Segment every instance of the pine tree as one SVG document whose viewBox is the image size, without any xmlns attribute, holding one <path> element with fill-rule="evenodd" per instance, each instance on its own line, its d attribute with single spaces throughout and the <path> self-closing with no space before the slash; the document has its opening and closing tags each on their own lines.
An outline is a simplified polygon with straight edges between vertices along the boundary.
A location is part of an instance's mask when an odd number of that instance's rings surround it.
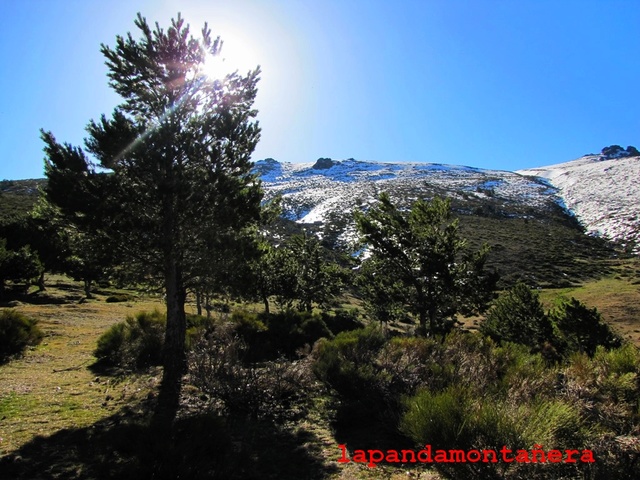
<svg viewBox="0 0 640 480">
<path fill-rule="evenodd" d="M 228 242 L 234 233 L 258 219 L 262 194 L 258 180 L 251 173 L 250 156 L 259 138 L 259 130 L 252 107 L 256 94 L 259 68 L 242 77 L 236 72 L 219 79 L 209 78 L 203 74 L 203 65 L 219 54 L 222 44 L 219 38 L 213 39 L 206 23 L 199 38 L 194 38 L 180 14 L 166 31 L 157 25 L 153 31 L 140 13 L 135 21 L 142 38 L 117 36 L 115 48 L 102 45 L 111 86 L 123 99 L 110 118 L 103 115 L 98 121 L 91 121 L 87 128 L 86 150 L 57 142 L 51 133 L 43 132 L 47 156 L 45 168 L 48 179 L 47 196 L 79 228 L 100 238 L 112 248 L 119 264 L 134 272 L 140 280 L 158 281 L 166 294 L 167 320 L 162 380 L 156 416 L 162 426 L 169 425 L 177 411 L 182 378 L 186 365 L 184 346 L 186 326 L 184 307 L 187 291 L 202 278 L 204 263 L 216 258 L 209 249 Z M 97 165 L 89 161 L 88 153 L 97 158 Z"/>
<path fill-rule="evenodd" d="M 538 294 L 522 283 L 518 283 L 498 298 L 486 317 L 480 325 L 481 332 L 497 341 L 505 341 L 523 344 L 528 346 L 535 350 L 541 349 L 545 343 L 557 344 L 557 340 L 552 323 L 545 313 Z"/>
<path fill-rule="evenodd" d="M 392 282 L 400 281 L 405 291 L 405 302 L 418 317 L 422 331 L 426 333 L 427 329 L 432 333 L 444 333 L 455 323 L 457 313 L 469 314 L 482 311 L 493 296 L 492 292 L 497 279 L 495 275 L 484 270 L 488 249 L 486 245 L 476 252 L 469 251 L 466 247 L 466 241 L 458 234 L 458 221 L 451 217 L 450 202 L 437 197 L 430 201 L 417 200 L 408 212 L 398 209 L 391 201 L 387 193 L 383 193 L 379 199 L 379 203 L 366 212 L 355 211 L 356 224 L 364 243 L 368 245 L 374 257 L 391 265 L 387 274 L 396 276 Z"/>
<path fill-rule="evenodd" d="M 565 355 L 572 352 L 583 352 L 592 357 L 595 353 L 598 346 L 602 346 L 606 348 L 616 348 L 622 346 L 622 340 L 602 319 L 601 315 L 596 308 L 590 308 L 575 298 L 561 299 L 556 307 L 549 314 L 551 320 L 558 328 L 566 351 Z"/>
</svg>

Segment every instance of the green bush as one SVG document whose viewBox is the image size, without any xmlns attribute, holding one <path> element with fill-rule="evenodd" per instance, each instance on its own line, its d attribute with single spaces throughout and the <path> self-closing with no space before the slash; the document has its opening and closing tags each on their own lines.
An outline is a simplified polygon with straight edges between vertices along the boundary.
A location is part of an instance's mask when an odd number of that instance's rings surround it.
<svg viewBox="0 0 640 480">
<path fill-rule="evenodd" d="M 336 335 L 341 332 L 359 329 L 363 328 L 364 326 L 359 317 L 359 312 L 357 308 L 348 310 L 344 309 L 338 309 L 331 313 L 324 311 L 321 314 L 323 320 L 332 334 Z"/>
<path fill-rule="evenodd" d="M 443 449 L 469 447 L 471 428 L 469 420 L 472 408 L 471 397 L 469 391 L 459 386 L 452 386 L 441 392 L 432 392 L 428 390 L 422 391 L 405 401 L 406 411 L 400 423 L 400 430 L 419 444 L 429 443 Z"/>
<path fill-rule="evenodd" d="M 262 317 L 268 327 L 270 341 L 277 352 L 291 358 L 302 348 L 306 345 L 311 346 L 319 339 L 323 337 L 329 338 L 334 337 L 319 314 L 306 311 L 298 311 L 289 310 L 282 312 Z"/>
<path fill-rule="evenodd" d="M 385 342 L 385 338 L 381 330 L 371 324 L 368 328 L 339 333 L 333 340 L 326 339 L 320 340 L 316 345 L 313 352 L 313 371 L 319 379 L 336 390 L 343 399 L 359 409 L 361 414 L 365 415 L 372 410 L 378 410 L 384 402 L 389 385 L 390 375 L 384 371 L 376 364 L 375 360 Z"/>
<path fill-rule="evenodd" d="M 97 347 L 94 353 L 100 364 L 117 367 L 129 370 L 141 370 L 161 363 L 166 323 L 166 315 L 155 309 L 153 312 L 141 312 L 126 318 L 125 322 L 114 325 L 98 339 Z"/>
<path fill-rule="evenodd" d="M 523 403 L 516 403 L 491 397 L 479 398 L 467 387 L 452 385 L 440 392 L 422 390 L 416 395 L 405 400 L 405 412 L 399 424 L 400 430 L 414 440 L 417 445 L 432 444 L 433 448 L 447 450 L 491 449 L 497 452 L 504 446 L 513 451 L 521 449 L 530 450 L 536 445 L 543 445 L 545 450 L 582 448 L 593 441 L 595 437 L 591 429 L 586 428 L 584 419 L 578 407 L 560 399 L 535 400 Z M 440 464 L 437 468 L 449 478 L 471 479 L 520 478 L 540 479 L 553 478 L 566 478 L 566 466 L 557 464 L 525 466 L 516 463 L 508 464 L 501 463 L 470 464 Z"/>
<path fill-rule="evenodd" d="M 214 328 L 215 321 L 211 318 L 205 316 L 193 314 L 186 314 L 186 324 L 187 328 L 185 341 L 187 350 L 190 350 L 198 340 L 202 334 L 203 334 Z"/>
<path fill-rule="evenodd" d="M 37 320 L 28 317 L 12 309 L 5 309 L 0 312 L 0 363 L 7 361 L 10 357 L 21 353 L 29 346 L 36 345 L 40 343 L 43 337 L 43 333 L 37 326 Z"/>
<path fill-rule="evenodd" d="M 300 350 L 311 347 L 319 338 L 332 338 L 333 334 L 324 321 L 322 316 L 311 312 L 287 310 L 283 312 L 259 315 L 244 311 L 234 311 L 231 317 L 237 335 L 245 342 L 247 348 L 244 353 L 244 361 L 253 362 L 276 359 L 282 356 L 291 359 L 299 357 Z"/>
<path fill-rule="evenodd" d="M 634 435 L 640 428 L 640 375 L 640 350 L 631 344 L 627 344 L 620 348 L 608 350 L 603 347 L 598 347 L 592 360 L 585 354 L 575 354 L 570 357 L 568 365 L 564 370 L 564 389 L 569 400 L 580 406 L 585 415 L 602 429 L 616 435 Z"/>
<path fill-rule="evenodd" d="M 507 341 L 526 345 L 535 351 L 542 351 L 554 347 L 558 342 L 552 322 L 545 313 L 538 294 L 522 283 L 518 283 L 512 288 L 497 299 L 487 316 L 480 324 L 480 331 L 494 340 L 500 342 Z"/>
<path fill-rule="evenodd" d="M 550 313 L 550 317 L 559 329 L 566 355 L 575 352 L 583 352 L 591 357 L 595 354 L 597 346 L 602 346 L 606 348 L 616 348 L 622 346 L 622 339 L 610 329 L 608 325 L 602 321 L 600 313 L 594 308 L 589 308 L 575 298 L 561 299 L 558 306 Z"/>
</svg>

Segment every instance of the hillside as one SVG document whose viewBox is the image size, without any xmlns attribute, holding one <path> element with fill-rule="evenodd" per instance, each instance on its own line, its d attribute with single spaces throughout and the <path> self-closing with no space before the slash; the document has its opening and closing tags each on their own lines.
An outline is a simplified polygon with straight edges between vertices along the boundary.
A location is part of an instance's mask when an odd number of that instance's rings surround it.
<svg viewBox="0 0 640 480">
<path fill-rule="evenodd" d="M 548 181 L 549 185 L 557 189 L 559 195 L 563 200 L 568 210 L 573 213 L 589 234 L 600 236 L 619 243 L 629 251 L 640 254 L 640 187 L 638 183 L 640 176 L 640 157 L 632 146 L 628 148 L 633 153 L 624 155 L 627 151 L 618 150 L 613 153 L 596 155 L 587 155 L 573 161 L 544 167 L 525 170 L 517 172 Z"/>
<path fill-rule="evenodd" d="M 616 254 L 606 241 L 585 235 L 583 227 L 566 210 L 559 190 L 544 180 L 507 171 L 485 170 L 471 167 L 421 163 L 378 163 L 352 160 L 336 161 L 321 159 L 314 163 L 290 164 L 268 159 L 256 162 L 255 171 L 261 176 L 268 197 L 282 195 L 285 216 L 299 225 L 318 234 L 327 245 L 352 251 L 357 250 L 352 213 L 355 208 L 367 209 L 383 191 L 388 192 L 394 201 L 408 207 L 413 200 L 437 195 L 450 198 L 456 215 L 460 218 L 463 235 L 476 245 L 486 242 L 493 247 L 489 262 L 501 274 L 504 286 L 521 279 L 532 285 L 545 286 L 568 286 L 590 278 L 597 278 L 608 271 L 606 261 Z"/>
<path fill-rule="evenodd" d="M 635 156 L 635 150 L 625 151 L 608 148 L 599 155 L 590 155 L 572 162 L 518 172 L 501 171 L 431 163 L 383 163 L 352 160 L 337 161 L 323 157 L 314 163 L 288 163 L 270 159 L 256 161 L 254 171 L 262 179 L 267 198 L 282 194 L 286 230 L 309 230 L 321 237 L 326 246 L 351 252 L 359 250 L 352 214 L 355 209 L 365 209 L 374 203 L 381 192 L 387 191 L 394 201 L 408 207 L 413 200 L 437 195 L 451 199 L 455 214 L 460 218 L 462 233 L 474 246 L 486 242 L 493 248 L 488 263 L 501 273 L 503 287 L 520 279 L 540 287 L 567 287 L 608 273 L 610 261 L 618 255 L 609 240 L 613 240 L 633 249 L 640 235 L 637 179 L 640 167 L 640 158 Z M 26 213 L 35 201 L 38 190 L 45 180 L 0 181 L 0 219 Z"/>
<path fill-rule="evenodd" d="M 6 180 L 0 181 L 0 222 L 8 221 L 10 219 L 28 213 L 34 205 L 37 199 L 40 190 L 45 184 L 46 180 L 42 179 L 35 179 L 33 180 Z"/>
</svg>

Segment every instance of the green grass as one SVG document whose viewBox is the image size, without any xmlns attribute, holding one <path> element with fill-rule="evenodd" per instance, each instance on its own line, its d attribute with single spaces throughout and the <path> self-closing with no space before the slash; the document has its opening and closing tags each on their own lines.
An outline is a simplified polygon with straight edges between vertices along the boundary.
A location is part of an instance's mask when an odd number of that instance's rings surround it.
<svg viewBox="0 0 640 480">
<path fill-rule="evenodd" d="M 640 277 L 640 259 L 626 259 L 608 263 L 612 273 L 604 277 L 590 280 L 571 288 L 545 289 L 541 291 L 540 298 L 547 309 L 552 308 L 556 299 L 560 297 L 570 298 L 574 297 L 590 307 L 595 307 L 602 315 L 604 320 L 628 341 L 640 347 L 640 287 L 637 282 Z"/>
</svg>

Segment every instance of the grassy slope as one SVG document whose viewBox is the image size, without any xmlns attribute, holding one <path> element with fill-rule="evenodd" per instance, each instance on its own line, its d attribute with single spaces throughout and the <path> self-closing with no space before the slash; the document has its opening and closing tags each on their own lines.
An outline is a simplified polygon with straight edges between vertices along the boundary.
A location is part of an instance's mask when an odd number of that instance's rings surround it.
<svg viewBox="0 0 640 480">
<path fill-rule="evenodd" d="M 112 478 L 104 472 L 112 468 L 115 476 L 131 467 L 140 468 L 139 462 L 156 461 L 165 454 L 154 453 L 139 421 L 148 418 L 148 398 L 155 395 L 160 373 L 119 377 L 99 376 L 88 368 L 95 360 L 92 354 L 98 337 L 111 325 L 136 311 L 164 307 L 158 300 L 146 298 L 124 303 L 104 303 L 107 292 L 91 301 L 80 303 L 81 284 L 66 281 L 50 282 L 45 303 L 22 303 L 13 307 L 38 319 L 46 337 L 42 344 L 30 350 L 22 357 L 0 366 L 0 458 L 9 458 L 12 478 L 32 478 L 34 474 L 55 478 Z M 338 464 L 339 451 L 320 400 L 318 406 L 295 424 L 288 425 L 282 430 L 274 430 L 272 426 L 239 422 L 221 426 L 215 418 L 198 416 L 199 412 L 187 401 L 185 410 L 196 416 L 192 421 L 185 417 L 178 428 L 177 457 L 185 456 L 190 463 L 206 470 L 218 455 L 232 464 L 232 470 L 245 466 L 251 474 L 261 471 L 265 478 L 321 478 L 338 480 L 367 479 L 413 479 L 436 480 L 441 477 L 421 466 L 408 476 L 405 469 L 382 465 L 372 470 L 362 464 Z M 148 452 L 149 458 L 138 458 L 139 451 Z M 190 387 L 184 387 L 189 399 Z M 235 449 L 229 454 L 230 444 Z"/>
<path fill-rule="evenodd" d="M 24 357 L 0 366 L 0 454 L 15 450 L 37 435 L 49 435 L 63 428 L 84 427 L 111 414 L 117 409 L 128 403 L 143 391 L 142 386 L 148 378 L 136 378 L 124 380 L 97 377 L 87 367 L 96 360 L 92 354 L 98 337 L 112 324 L 123 320 L 126 315 L 138 310 L 162 307 L 157 300 L 141 300 L 135 304 L 129 303 L 106 303 L 100 300 L 79 304 L 75 300 L 80 299 L 80 286 L 65 282 L 48 289 L 49 301 L 67 303 L 19 304 L 16 309 L 39 320 L 39 325 L 45 334 L 42 344 L 28 351 Z"/>
<path fill-rule="evenodd" d="M 39 179 L 37 180 L 18 180 L 12 181 L 6 180 L 0 181 L 0 222 L 6 222 L 13 218 L 19 217 L 27 214 L 35 204 L 38 197 L 39 189 L 43 187 L 45 180 Z"/>
<path fill-rule="evenodd" d="M 602 315 L 604 320 L 611 324 L 623 337 L 640 347 L 640 259 L 627 259 L 626 260 L 612 261 L 609 265 L 613 273 L 602 278 L 587 282 L 576 287 L 544 290 L 541 295 L 542 301 L 548 308 L 552 307 L 555 299 L 562 296 L 567 298 L 574 297 L 590 307 L 596 307 Z"/>
</svg>

